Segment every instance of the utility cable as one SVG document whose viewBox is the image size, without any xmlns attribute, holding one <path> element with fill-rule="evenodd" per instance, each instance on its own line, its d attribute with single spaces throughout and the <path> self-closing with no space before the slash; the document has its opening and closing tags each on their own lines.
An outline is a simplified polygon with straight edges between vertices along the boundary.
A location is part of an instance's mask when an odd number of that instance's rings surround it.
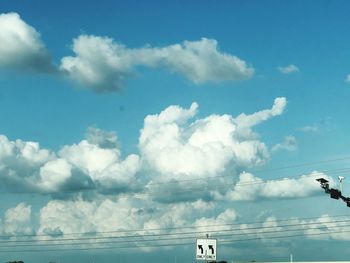
<svg viewBox="0 0 350 263">
<path fill-rule="evenodd" d="M 0 250 L 0 253 L 33 253 L 40 252 L 38 253 L 51 252 L 73 251 L 102 250 L 129 249 L 152 248 L 172 247 L 179 246 L 185 246 L 194 245 L 194 242 L 184 242 L 182 243 L 174 243 L 156 244 L 138 245 L 132 248 L 130 245 L 124 246 L 113 246 L 97 247 L 75 248 L 48 249 L 44 250 L 40 249 L 10 250 Z M 239 242 L 253 241 L 257 241 L 265 239 L 277 239 L 290 238 L 308 236 L 320 236 L 324 235 L 342 233 L 346 233 L 350 232 L 350 231 L 334 231 L 330 232 L 315 233 L 307 234 L 303 233 L 303 234 L 290 235 L 270 237 L 258 238 L 243 239 L 229 240 L 224 240 L 219 243 L 228 244 Z"/>
</svg>

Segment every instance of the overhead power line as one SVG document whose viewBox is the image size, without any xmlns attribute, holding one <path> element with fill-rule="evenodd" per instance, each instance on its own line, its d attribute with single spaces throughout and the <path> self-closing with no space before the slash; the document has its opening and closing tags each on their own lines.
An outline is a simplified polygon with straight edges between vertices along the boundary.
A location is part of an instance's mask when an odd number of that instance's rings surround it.
<svg viewBox="0 0 350 263">
<path fill-rule="evenodd" d="M 9 248 L 14 247 L 18 248 L 23 247 L 41 247 L 64 246 L 76 246 L 91 245 L 112 244 L 143 243 L 155 242 L 170 241 L 179 240 L 196 239 L 198 233 L 194 232 L 188 233 L 181 233 L 166 235 L 165 239 L 159 235 L 154 235 L 153 238 L 149 238 L 149 236 L 144 235 L 140 235 L 136 237 L 139 239 L 133 239 L 137 236 L 130 237 L 131 236 L 123 237 L 119 237 L 122 238 L 118 240 L 114 240 L 115 237 L 105 237 L 100 240 L 96 242 L 94 238 L 89 239 L 94 241 L 93 243 L 84 241 L 85 242 L 81 242 L 75 243 L 77 241 L 82 241 L 82 239 L 75 239 L 53 240 L 49 240 L 58 242 L 51 244 L 49 243 L 42 243 L 36 244 L 37 240 L 35 242 L 31 241 L 25 241 L 31 244 L 19 244 L 15 242 L 17 244 L 1 244 L 0 248 Z M 236 228 L 229 231 L 234 233 L 228 233 L 227 230 L 208 231 L 205 233 L 209 233 L 218 238 L 222 238 L 236 236 L 240 236 L 270 234 L 278 234 L 290 232 L 296 232 L 312 230 L 323 230 L 338 229 L 340 228 L 344 230 L 350 227 L 350 225 L 341 225 L 322 227 L 310 227 L 310 224 L 302 224 L 298 225 L 290 225 L 293 226 L 298 226 L 298 228 L 288 229 L 280 229 L 274 230 L 274 228 L 280 228 L 285 226 L 279 226 L 269 227 L 273 230 L 265 231 L 258 231 L 257 227 L 254 232 L 250 231 L 250 232 L 245 229 L 240 229 L 241 233 L 233 232 L 238 230 Z M 263 226 L 259 229 L 265 229 Z M 67 242 L 67 240 L 71 241 L 73 242 Z M 64 240 L 64 243 L 60 242 Z M 300 227 L 305 226 L 307 227 Z"/>
<path fill-rule="evenodd" d="M 42 240 L 30 239 L 32 240 L 7 240 L 9 241 L 2 240 L 0 247 L 0 253 L 2 248 L 12 248 L 33 247 L 35 248 L 42 247 L 48 248 L 56 246 L 64 247 L 67 246 L 73 247 L 82 246 L 91 246 L 111 244 L 137 244 L 138 247 L 140 244 L 156 242 L 158 244 L 158 242 L 194 239 L 200 234 L 207 233 L 221 239 L 225 237 L 240 236 L 275 234 L 279 234 L 289 232 L 295 232 L 311 230 L 318 230 L 320 231 L 332 229 L 345 229 L 350 226 L 343 223 L 349 223 L 350 219 L 344 220 L 329 220 L 325 221 L 326 220 L 319 221 L 290 224 L 267 226 L 256 226 L 241 228 L 221 229 L 200 231 L 182 232 L 142 235 L 112 236 L 89 238 L 81 238 Z M 264 229 L 268 231 L 260 231 Z"/>
<path fill-rule="evenodd" d="M 194 241 L 190 242 L 181 242 L 172 243 L 172 242 L 156 244 L 144 244 L 132 246 L 128 245 L 114 246 L 85 247 L 63 248 L 48 248 L 44 250 L 42 248 L 38 249 L 24 249 L 20 250 L 16 249 L 11 250 L 0 250 L 0 253 L 37 253 L 52 252 L 75 251 L 85 251 L 90 250 L 88 251 L 99 250 L 131 249 L 150 248 L 159 248 L 166 247 L 185 246 L 194 245 Z M 346 230 L 340 230 L 338 231 L 330 231 L 319 233 L 304 233 L 291 235 L 287 235 L 264 237 L 260 237 L 245 239 L 223 240 L 219 241 L 220 243 L 225 244 L 231 244 L 239 242 L 256 241 L 268 239 L 280 239 L 300 237 L 307 236 L 319 236 L 333 234 L 346 233 L 350 232 Z"/>
<path fill-rule="evenodd" d="M 298 220 L 302 222 L 297 224 L 314 224 L 310 221 L 319 220 L 316 222 L 320 224 L 327 223 L 332 223 L 347 222 L 350 218 L 350 214 L 344 214 L 342 215 L 329 215 L 325 218 L 319 217 L 290 218 L 288 219 L 272 219 L 261 221 L 240 222 L 232 223 L 216 224 L 194 225 L 189 225 L 174 227 L 155 228 L 123 229 L 107 231 L 81 232 L 74 232 L 62 233 L 66 236 L 74 236 L 79 235 L 85 237 L 91 235 L 118 234 L 129 233 L 152 232 L 150 231 L 158 232 L 176 230 L 193 229 L 206 228 L 206 230 L 196 232 L 202 232 L 207 230 L 211 228 L 222 227 L 232 227 L 236 226 L 238 227 L 244 225 L 248 228 L 245 229 L 269 228 L 271 226 L 254 226 L 260 224 L 292 222 Z M 46 234 L 18 234 L 14 235 L 0 235 L 0 239 L 6 239 L 15 238 L 18 243 L 18 238 L 28 238 L 47 237 L 56 239 L 52 235 Z M 280 226 L 288 226 L 295 225 L 295 223 L 291 224 L 285 224 Z M 179 235 L 184 232 L 178 232 Z M 303 222 L 304 221 L 308 221 L 310 222 Z"/>
<path fill-rule="evenodd" d="M 252 170 L 252 173 L 256 173 L 269 172 L 283 170 L 293 168 L 303 167 L 307 166 L 311 166 L 319 164 L 323 164 L 328 163 L 340 161 L 350 160 L 350 156 L 347 157 L 330 159 L 305 163 L 291 165 L 278 167 L 266 169 L 258 169 Z M 197 181 L 201 181 L 206 180 L 223 178 L 232 176 L 232 174 L 229 174 L 225 175 L 207 177 L 201 177 L 191 178 L 179 180 L 179 181 L 184 182 Z M 153 182 L 149 184 L 151 185 L 164 184 L 173 183 L 170 181 L 168 182 Z"/>
</svg>

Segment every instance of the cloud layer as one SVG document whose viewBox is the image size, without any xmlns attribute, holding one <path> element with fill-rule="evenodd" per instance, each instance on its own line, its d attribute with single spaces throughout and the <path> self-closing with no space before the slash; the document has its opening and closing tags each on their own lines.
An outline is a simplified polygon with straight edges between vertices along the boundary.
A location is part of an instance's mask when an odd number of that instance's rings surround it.
<svg viewBox="0 0 350 263">
<path fill-rule="evenodd" d="M 246 225 L 233 224 L 240 216 L 235 207 L 238 201 L 255 201 L 263 199 L 280 199 L 308 197 L 322 192 L 315 178 L 324 177 L 334 183 L 327 175 L 316 172 L 293 179 L 266 180 L 241 171 L 262 164 L 268 160 L 270 153 L 269 147 L 264 143 L 253 129 L 257 125 L 282 114 L 286 108 L 287 100 L 283 97 L 275 99 L 271 107 L 249 114 L 242 113 L 236 117 L 229 115 L 211 115 L 198 119 L 199 105 L 194 102 L 188 109 L 173 104 L 157 114 L 146 116 L 139 136 L 139 152 L 123 157 L 116 134 L 92 127 L 88 129 L 84 139 L 75 144 L 66 145 L 56 152 L 41 148 L 38 142 L 12 141 L 1 134 L 0 139 L 0 174 L 3 190 L 44 193 L 53 193 L 78 192 L 88 189 L 93 190 L 91 196 L 77 195 L 54 198 L 41 208 L 35 226 L 31 222 L 32 214 L 30 205 L 23 203 L 7 210 L 0 225 L 2 233 L 12 235 L 38 233 L 48 239 L 62 237 L 69 233 L 81 233 L 75 237 L 86 237 L 83 233 L 90 232 L 105 232 L 103 236 L 115 236 L 112 231 L 138 229 L 134 233 L 137 237 L 146 234 L 172 234 L 174 238 L 183 238 L 176 229 L 190 224 L 199 236 L 205 234 L 203 226 L 214 225 L 210 230 L 215 231 L 223 230 L 219 225 L 226 224 L 225 233 L 231 229 L 253 238 L 269 238 L 264 231 L 250 231 Z M 311 239 L 323 229 L 308 229 L 307 222 L 296 231 Z M 284 228 L 270 218 L 261 224 L 261 228 L 272 227 L 276 230 Z M 346 239 L 346 235 L 327 235 L 336 239 Z M 202 180 L 209 177 L 215 177 L 215 182 Z M 126 235 L 131 232 L 123 232 L 120 236 Z"/>
<path fill-rule="evenodd" d="M 268 147 L 260 140 L 258 135 L 252 130 L 254 126 L 275 116 L 282 114 L 287 103 L 285 98 L 276 98 L 271 109 L 262 110 L 251 114 L 242 114 L 237 117 L 226 115 L 212 115 L 199 119 L 195 119 L 198 109 L 198 103 L 193 103 L 188 110 L 176 105 L 170 106 L 158 114 L 145 116 L 144 125 L 140 132 L 139 143 L 139 153 L 122 156 L 116 134 L 91 127 L 87 130 L 86 138 L 75 144 L 61 146 L 60 150 L 56 152 L 41 148 L 39 143 L 19 140 L 11 141 L 5 135 L 0 135 L 0 176 L 4 182 L 2 187 L 8 191 L 52 193 L 78 192 L 82 190 L 95 190 L 101 193 L 118 193 L 132 191 L 140 191 L 140 184 L 146 184 L 149 191 L 157 192 L 159 187 L 155 187 L 155 183 L 172 182 L 172 191 L 183 191 L 186 186 L 180 181 L 195 178 L 218 176 L 230 173 L 234 176 L 238 172 L 268 161 L 269 155 Z M 195 191 L 191 195 L 193 200 L 204 198 Z M 184 200 L 188 198 L 181 195 Z"/>
</svg>

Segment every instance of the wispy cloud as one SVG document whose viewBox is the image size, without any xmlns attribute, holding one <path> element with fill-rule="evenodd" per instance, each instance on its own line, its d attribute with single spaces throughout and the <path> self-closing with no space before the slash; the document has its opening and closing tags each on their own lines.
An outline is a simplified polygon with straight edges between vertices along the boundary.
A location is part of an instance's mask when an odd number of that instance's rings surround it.
<svg viewBox="0 0 350 263">
<path fill-rule="evenodd" d="M 289 74 L 299 72 L 299 68 L 296 66 L 292 64 L 289 65 L 285 67 L 278 67 L 278 69 L 281 73 L 285 74 Z"/>
<path fill-rule="evenodd" d="M 277 152 L 283 150 L 289 151 L 293 151 L 297 150 L 297 141 L 295 137 L 290 135 L 284 138 L 283 142 L 277 144 L 272 147 L 271 151 L 273 152 Z"/>
<path fill-rule="evenodd" d="M 350 83 L 350 74 L 348 74 L 345 80 L 346 83 Z"/>
<path fill-rule="evenodd" d="M 317 132 L 319 131 L 319 127 L 316 125 L 308 125 L 304 126 L 296 129 L 299 131 L 306 132 Z"/>
</svg>

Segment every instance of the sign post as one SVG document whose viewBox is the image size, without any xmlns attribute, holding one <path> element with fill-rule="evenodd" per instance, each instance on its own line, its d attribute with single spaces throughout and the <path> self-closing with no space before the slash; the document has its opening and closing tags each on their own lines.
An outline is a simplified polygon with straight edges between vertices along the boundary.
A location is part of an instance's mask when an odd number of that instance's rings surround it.
<svg viewBox="0 0 350 263">
<path fill-rule="evenodd" d="M 196 242 L 196 259 L 199 260 L 203 260 L 208 261 L 206 260 L 211 260 L 215 261 L 217 257 L 217 239 L 197 239 Z"/>
</svg>

